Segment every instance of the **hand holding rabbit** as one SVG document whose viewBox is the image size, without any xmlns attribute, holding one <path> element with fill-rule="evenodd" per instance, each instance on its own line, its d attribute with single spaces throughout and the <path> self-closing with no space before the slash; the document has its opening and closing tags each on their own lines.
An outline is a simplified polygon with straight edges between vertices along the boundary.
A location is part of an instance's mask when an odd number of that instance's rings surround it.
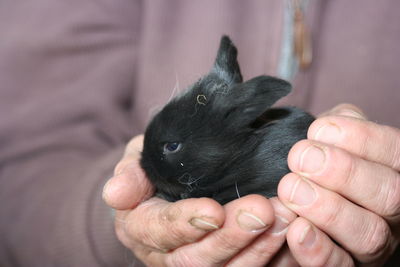
<svg viewBox="0 0 400 267">
<path fill-rule="evenodd" d="M 207 230 L 200 232 L 186 220 L 194 215 L 191 207 L 195 207 L 212 221 L 206 221 L 217 226 L 222 231 L 224 218 L 234 218 L 234 213 L 227 215 L 231 210 L 226 211 L 211 200 L 200 199 L 186 200 L 171 203 L 155 198 L 148 199 L 154 190 L 139 165 L 143 136 L 135 138 L 128 145 L 124 156 L 116 167 L 116 175 L 107 184 L 104 189 L 104 198 L 109 205 L 117 210 L 116 217 L 116 229 L 119 239 L 147 264 L 166 266 L 189 265 L 195 263 L 212 266 L 212 259 L 217 258 L 241 264 L 262 265 L 273 259 L 273 266 L 297 266 L 296 261 L 303 266 L 322 265 L 354 266 L 353 257 L 358 262 L 371 262 L 376 266 L 382 265 L 398 243 L 399 229 L 398 212 L 400 208 L 399 199 L 398 170 L 370 160 L 365 160 L 366 165 L 356 165 L 357 169 L 347 175 L 343 175 L 340 162 L 347 163 L 349 159 L 356 162 L 365 161 L 353 151 L 360 148 L 358 138 L 364 135 L 365 129 L 370 135 L 369 145 L 376 144 L 363 152 L 374 158 L 381 157 L 387 162 L 398 163 L 399 156 L 395 156 L 395 151 L 399 151 L 399 130 L 365 121 L 365 117 L 359 109 L 348 105 L 341 105 L 323 115 L 312 125 L 309 134 L 316 133 L 319 127 L 335 120 L 344 132 L 357 134 L 348 135 L 356 139 L 349 142 L 342 143 L 332 146 L 326 141 L 322 142 L 314 141 L 312 135 L 308 141 L 302 141 L 295 145 L 289 154 L 289 165 L 295 173 L 308 176 L 305 170 L 299 170 L 296 164 L 302 158 L 303 165 L 316 162 L 316 156 L 300 157 L 307 145 L 318 143 L 320 147 L 327 147 L 326 151 L 336 157 L 326 157 L 325 166 L 337 166 L 333 168 L 324 167 L 325 172 L 317 175 L 313 174 L 304 179 L 315 189 L 316 197 L 310 205 L 298 205 L 290 203 L 295 199 L 295 194 L 291 197 L 294 184 L 301 191 L 301 183 L 297 183 L 298 175 L 293 173 L 284 177 L 279 187 L 279 196 L 285 204 L 301 216 L 297 218 L 275 198 L 268 203 L 274 207 L 275 217 L 281 227 L 292 221 L 287 232 L 287 241 L 291 251 L 285 249 L 276 254 L 285 239 L 285 231 L 271 235 L 267 234 L 271 229 L 259 234 L 256 241 L 247 246 L 236 244 L 237 251 L 235 255 L 229 250 L 225 253 L 211 249 L 198 258 L 191 255 L 192 250 L 184 249 L 182 253 L 174 254 L 177 249 L 165 254 L 165 244 L 172 244 L 196 248 L 196 242 L 186 243 L 208 234 Z M 340 191 L 324 184 L 331 182 L 344 189 L 352 182 L 352 195 L 357 196 L 357 200 L 346 199 L 341 195 Z M 175 221 L 159 221 L 165 211 L 177 209 L 181 211 Z M 138 240 L 136 236 L 146 236 L 153 240 L 160 240 L 158 245 L 148 245 Z M 386 215 L 372 212 L 363 206 L 369 203 L 376 208 L 388 211 Z M 227 235 L 223 235 L 222 243 L 234 240 L 239 233 L 232 231 Z M 245 202 L 236 202 L 237 208 L 245 210 L 253 204 L 245 198 Z M 362 177 L 354 174 L 365 172 L 370 184 L 360 181 Z M 264 200 L 260 212 L 270 213 L 268 204 Z M 374 189 L 378 190 L 376 195 L 371 195 L 369 190 Z M 181 225 L 177 230 L 171 231 L 176 224 Z M 132 228 L 142 216 L 138 227 Z M 388 173 L 381 173 L 382 168 L 386 169 Z M 343 183 L 344 177 L 349 183 Z M 327 131 L 325 138 L 330 138 Z M 350 212 L 349 216 L 342 216 Z M 345 235 L 348 239 L 342 240 Z M 394 145 L 383 146 L 390 143 Z M 235 229 L 241 231 L 239 227 Z"/>
<path fill-rule="evenodd" d="M 280 183 L 278 190 L 279 199 L 288 207 L 300 216 L 290 226 L 287 236 L 289 246 L 293 254 L 301 265 L 310 265 L 328 266 L 338 262 L 345 266 L 354 266 L 353 258 L 360 265 L 381 266 L 394 251 L 399 242 L 400 218 L 400 130 L 392 127 L 377 124 L 366 120 L 365 116 L 357 107 L 347 105 L 341 105 L 326 113 L 312 124 L 308 132 L 308 140 L 304 140 L 296 144 L 289 153 L 289 167 L 294 172 L 285 176 Z"/>
<path fill-rule="evenodd" d="M 254 266 L 262 266 L 274 259 L 274 266 L 281 266 L 282 262 L 295 262 L 286 249 L 284 253 L 276 255 L 284 243 L 288 224 L 296 218 L 295 214 L 291 212 L 275 198 L 269 200 L 264 197 L 256 195 L 249 195 L 222 206 L 212 199 L 202 198 L 187 199 L 178 201 L 172 203 L 156 197 L 150 198 L 154 190 L 139 165 L 140 153 L 142 149 L 143 136 L 137 136 L 127 145 L 125 154 L 115 169 L 115 176 L 105 184 L 103 197 L 107 204 L 116 210 L 115 219 L 115 227 L 118 239 L 148 266 L 223 266 L 229 262 L 229 266 L 243 266 L 247 264 Z"/>
</svg>

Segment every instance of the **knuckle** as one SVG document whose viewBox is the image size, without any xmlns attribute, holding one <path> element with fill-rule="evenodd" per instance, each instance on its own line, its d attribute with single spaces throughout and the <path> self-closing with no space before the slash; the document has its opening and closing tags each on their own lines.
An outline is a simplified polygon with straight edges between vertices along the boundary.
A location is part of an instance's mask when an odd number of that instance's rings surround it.
<svg viewBox="0 0 400 267">
<path fill-rule="evenodd" d="M 391 233 L 389 227 L 385 221 L 380 217 L 376 215 L 376 219 L 370 220 L 369 229 L 369 233 L 365 234 L 365 238 L 361 244 L 361 254 L 368 260 L 374 260 L 384 253 L 388 247 Z"/>
<path fill-rule="evenodd" d="M 135 224 L 126 224 L 125 229 L 124 229 L 126 234 L 130 239 L 149 247 L 156 247 L 156 245 L 151 237 L 150 229 L 142 227 L 140 228 Z"/>
<path fill-rule="evenodd" d="M 181 219 L 181 215 L 183 211 L 180 206 L 174 203 L 153 211 L 150 206 L 147 210 L 142 210 L 138 215 L 132 225 L 127 225 L 125 230 L 130 237 L 134 240 L 145 246 L 164 252 L 174 249 L 184 244 L 196 241 L 199 237 L 199 232 L 189 230 L 185 225 Z"/>
<path fill-rule="evenodd" d="M 387 191 L 385 192 L 381 192 L 381 193 L 385 198 L 384 202 L 383 200 L 384 206 L 382 214 L 382 215 L 386 217 L 396 217 L 399 215 L 400 211 L 400 177 L 394 177 L 394 179 L 392 179 L 393 183 L 387 183 L 387 185 L 386 190 L 382 189 L 382 191 Z M 399 176 L 398 174 L 395 175 Z"/>
<path fill-rule="evenodd" d="M 355 129 L 354 134 L 354 136 L 358 136 L 359 140 L 358 139 L 358 144 L 355 149 L 357 154 L 364 158 L 369 158 L 369 148 L 374 146 L 370 145 L 374 143 L 374 139 L 375 133 L 372 132 L 372 130 L 364 125 L 360 125 L 359 128 Z"/>
<path fill-rule="evenodd" d="M 171 226 L 171 227 L 167 229 L 169 230 L 164 232 L 164 236 L 163 239 L 168 243 L 168 247 L 172 249 L 176 248 L 182 245 L 194 242 L 198 239 L 198 235 L 193 234 L 185 232 L 185 231 L 180 228 L 175 226 Z"/>
<path fill-rule="evenodd" d="M 172 223 L 178 220 L 183 212 L 180 206 L 174 203 L 163 208 L 159 214 L 159 219 L 163 225 Z"/>
<path fill-rule="evenodd" d="M 140 244 L 153 249 L 159 250 L 164 252 L 168 250 L 168 246 L 165 243 L 164 238 L 162 238 L 162 233 L 159 228 L 155 228 L 155 224 L 151 223 L 151 224 L 145 223 L 149 221 L 144 218 L 143 220 L 138 220 L 134 222 L 125 224 L 125 232 L 128 237 L 133 241 Z M 148 217 L 147 215 L 142 217 Z"/>
<path fill-rule="evenodd" d="M 314 266 L 322 267 L 329 266 L 343 266 L 341 267 L 355 266 L 354 262 L 351 257 L 333 243 L 331 243 L 330 247 L 325 254 L 321 256 Z"/>
<path fill-rule="evenodd" d="M 117 223 L 115 226 L 115 233 L 118 240 L 126 247 L 131 247 L 133 242 L 134 243 L 135 243 L 126 232 L 123 225 Z"/>
<path fill-rule="evenodd" d="M 309 261 L 308 266 L 318 267 L 335 266 L 339 266 L 346 267 L 355 266 L 354 262 L 348 253 L 341 248 L 336 245 L 332 242 L 324 243 L 323 248 L 318 250 L 318 253 L 312 254 L 312 257 L 306 259 Z"/>
<path fill-rule="evenodd" d="M 188 242 L 192 240 L 183 232 L 178 228 L 173 226 L 168 229 L 168 232 L 165 232 L 165 240 L 169 240 L 169 243 L 171 243 L 171 245 L 175 247 L 179 245 L 179 244 L 183 244 Z"/>
<path fill-rule="evenodd" d="M 183 211 L 181 207 L 175 204 L 172 204 L 161 210 L 159 214 L 159 225 L 161 226 L 163 233 L 163 238 L 161 239 L 168 240 L 169 245 L 175 247 L 184 244 L 196 241 L 201 235 L 195 231 L 189 231 L 189 229 L 185 227 L 186 221 L 181 220 Z"/>
<path fill-rule="evenodd" d="M 400 130 L 395 128 L 389 127 L 391 131 L 393 134 L 392 142 L 393 142 L 392 146 L 393 150 L 393 156 L 390 163 L 388 163 L 396 169 L 396 170 L 400 170 Z M 388 127 L 387 125 L 386 127 Z"/>
<path fill-rule="evenodd" d="M 182 209 L 175 204 L 171 204 L 160 211 L 158 221 L 160 222 L 160 226 L 164 229 L 165 239 L 171 241 L 171 243 L 176 244 L 186 242 L 189 237 L 184 232 L 180 226 L 179 228 L 179 219 L 182 213 Z"/>
</svg>

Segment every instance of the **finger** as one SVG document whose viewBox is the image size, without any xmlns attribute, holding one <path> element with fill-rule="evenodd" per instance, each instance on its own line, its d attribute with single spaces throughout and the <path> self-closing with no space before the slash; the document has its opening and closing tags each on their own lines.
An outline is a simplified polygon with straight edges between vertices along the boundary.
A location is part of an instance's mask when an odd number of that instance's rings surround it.
<svg viewBox="0 0 400 267">
<path fill-rule="evenodd" d="M 278 194 L 279 198 L 283 203 L 300 216 L 308 220 L 339 243 L 357 259 L 363 262 L 372 262 L 384 255 L 390 248 L 391 241 L 392 237 L 390 229 L 385 220 L 381 217 L 349 201 L 335 193 L 319 186 L 311 181 L 296 174 L 291 173 L 283 177 L 278 187 Z"/>
<path fill-rule="evenodd" d="M 121 173 L 111 178 L 105 185 L 103 189 L 103 198 L 106 203 L 113 208 L 121 210 L 128 209 L 132 209 L 144 200 L 150 198 L 154 192 L 154 188 L 147 178 L 139 163 L 139 158 L 125 158 L 116 166 L 124 166 Z"/>
<path fill-rule="evenodd" d="M 143 145 L 143 136 L 139 135 L 131 139 L 131 140 L 126 147 L 123 158 L 118 162 L 114 170 L 114 176 L 108 180 L 103 189 L 103 198 L 106 203 L 113 208 L 121 210 L 132 209 L 141 202 L 151 197 L 154 193 L 154 188 L 147 178 L 139 163 L 141 150 Z"/>
<path fill-rule="evenodd" d="M 296 218 L 296 214 L 295 214 L 287 208 L 275 197 L 269 200 L 272 205 L 275 213 L 275 220 L 272 226 L 265 232 L 259 236 L 248 246 L 232 259 L 227 265 L 231 267 L 236 266 L 240 267 L 243 266 L 265 266 L 277 253 L 285 242 L 287 229 L 290 223 Z"/>
<path fill-rule="evenodd" d="M 394 170 L 386 166 L 362 159 L 353 155 L 342 149 L 315 141 L 303 140 L 293 146 L 289 153 L 288 160 L 289 167 L 292 171 L 310 179 L 323 187 L 336 192 L 355 203 L 368 209 L 384 217 L 392 223 L 400 222 L 400 174 Z"/>
<path fill-rule="evenodd" d="M 351 266 L 355 266 L 355 265 L 350 255 L 342 248 L 337 245 L 323 232 L 303 218 L 299 217 L 290 225 L 287 237 L 288 245 L 294 257 L 301 266 L 344 266 L 342 267 Z"/>
<path fill-rule="evenodd" d="M 137 136 L 136 136 L 130 140 L 126 147 L 124 155 L 126 156 L 133 155 L 135 156 L 141 153 L 143 148 L 144 135 L 139 135 Z"/>
<path fill-rule="evenodd" d="M 314 140 L 333 145 L 344 149 L 367 160 L 373 161 L 387 166 L 393 168 L 398 171 L 400 170 L 400 130 L 392 127 L 380 125 L 372 122 L 341 116 L 327 116 L 316 120 L 312 123 L 308 131 L 308 138 Z"/>
<path fill-rule="evenodd" d="M 196 243 L 175 250 L 167 260 L 169 266 L 219 266 L 223 265 L 248 245 L 258 236 L 271 226 L 274 220 L 274 212 L 272 206 L 266 197 L 258 195 L 248 195 L 239 199 L 230 202 L 224 206 L 226 217 L 223 227 L 211 233 L 205 238 Z"/>
<path fill-rule="evenodd" d="M 195 241 L 207 234 L 209 232 L 217 229 L 223 224 L 224 218 L 224 210 L 216 201 L 207 198 L 189 199 L 179 201 L 172 203 L 166 201 L 158 198 L 152 198 L 137 206 L 135 209 L 126 214 L 124 218 L 116 217 L 124 222 L 122 226 L 124 233 L 125 246 L 129 247 L 133 247 L 138 244 L 151 250 L 159 252 L 167 252 L 176 248 Z"/>
<path fill-rule="evenodd" d="M 163 266 L 165 262 L 166 255 L 167 255 L 166 251 L 157 250 L 149 247 L 145 245 L 140 242 L 136 242 L 132 240 L 130 236 L 127 235 L 125 229 L 126 225 L 129 221 L 125 218 L 130 214 L 131 210 L 117 210 L 115 214 L 115 229 L 118 240 L 133 252 L 134 252 L 136 258 L 142 262 L 149 266 Z"/>
<path fill-rule="evenodd" d="M 138 135 L 131 139 L 126 146 L 125 149 L 123 156 L 114 169 L 114 176 L 117 176 L 125 172 L 126 168 L 130 167 L 132 162 L 135 161 L 139 161 L 141 157 L 141 153 L 143 146 L 144 135 Z"/>
<path fill-rule="evenodd" d="M 343 103 L 345 104 L 340 104 L 336 106 L 330 110 L 319 115 L 318 117 L 329 116 L 337 115 L 338 116 L 345 116 L 359 119 L 363 120 L 367 120 L 367 116 L 365 115 L 361 109 L 351 104 Z"/>
</svg>

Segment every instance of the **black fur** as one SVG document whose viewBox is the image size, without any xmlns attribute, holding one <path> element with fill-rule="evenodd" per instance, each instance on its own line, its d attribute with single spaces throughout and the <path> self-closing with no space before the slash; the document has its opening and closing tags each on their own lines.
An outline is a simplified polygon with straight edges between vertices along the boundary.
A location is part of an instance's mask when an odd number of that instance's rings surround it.
<svg viewBox="0 0 400 267">
<path fill-rule="evenodd" d="M 170 101 L 153 119 L 146 130 L 141 162 L 141 166 L 157 189 L 157 195 L 171 201 L 193 197 L 211 197 L 223 204 L 244 195 L 256 193 L 270 197 L 275 196 L 278 182 L 288 172 L 287 155 L 290 148 L 299 140 L 306 138 L 307 129 L 314 119 L 311 115 L 297 108 L 289 107 L 269 109 L 276 101 L 290 92 L 292 86 L 286 81 L 268 76 L 259 76 L 242 83 L 242 78 L 237 60 L 237 50 L 228 37 L 224 36 L 221 41 L 216 60 L 211 71 L 183 93 Z M 181 143 L 177 152 L 170 153 L 164 149 L 165 143 Z"/>
</svg>

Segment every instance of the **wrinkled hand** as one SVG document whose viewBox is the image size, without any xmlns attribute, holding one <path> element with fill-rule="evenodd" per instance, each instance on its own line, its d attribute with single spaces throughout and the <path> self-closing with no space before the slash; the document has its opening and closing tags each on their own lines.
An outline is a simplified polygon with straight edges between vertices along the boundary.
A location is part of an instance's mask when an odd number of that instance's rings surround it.
<svg viewBox="0 0 400 267">
<path fill-rule="evenodd" d="M 368 121 L 360 110 L 353 106 L 344 104 L 323 115 L 310 126 L 307 140 L 300 141 L 290 151 L 288 160 L 290 169 L 294 172 L 285 176 L 280 183 L 278 189 L 279 199 L 288 207 L 300 216 L 290 225 L 287 235 L 287 241 L 292 254 L 302 266 L 351 266 L 355 264 L 381 265 L 394 250 L 398 244 L 400 227 L 400 130 Z"/>
<path fill-rule="evenodd" d="M 235 266 L 263 266 L 271 260 L 285 242 L 285 236 L 289 223 L 295 219 L 295 214 L 290 211 L 275 198 L 269 200 L 259 195 L 249 195 L 233 201 L 223 206 L 211 199 L 205 198 L 183 200 L 172 203 L 153 196 L 153 189 L 139 165 L 140 152 L 142 147 L 143 137 L 139 135 L 128 144 L 125 154 L 115 169 L 115 176 L 108 181 L 104 188 L 103 197 L 108 205 L 116 209 L 115 222 L 116 233 L 120 241 L 133 252 L 144 263 L 151 266 L 220 266 L 224 265 Z M 293 259 L 286 249 L 275 258 L 275 264 L 281 266 L 285 264 L 290 266 Z"/>
</svg>

